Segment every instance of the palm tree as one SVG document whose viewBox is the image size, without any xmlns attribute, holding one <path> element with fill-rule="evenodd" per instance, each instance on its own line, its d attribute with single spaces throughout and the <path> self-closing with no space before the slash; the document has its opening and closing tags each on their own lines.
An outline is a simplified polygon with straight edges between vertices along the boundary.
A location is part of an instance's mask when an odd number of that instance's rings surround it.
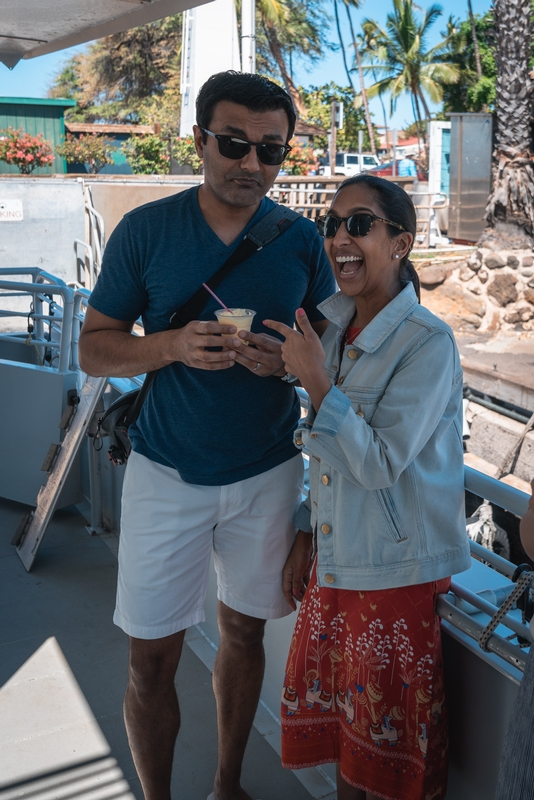
<svg viewBox="0 0 534 800">
<path fill-rule="evenodd" d="M 376 156 L 376 145 L 372 123 L 369 108 L 367 92 L 365 86 L 363 70 L 361 56 L 356 35 L 354 30 L 352 17 L 350 11 L 350 7 L 359 8 L 361 4 L 361 0 L 343 0 L 348 18 L 358 71 L 360 84 L 360 92 L 364 108 L 365 117 L 370 141 L 371 152 Z"/>
<path fill-rule="evenodd" d="M 479 50 L 478 39 L 476 31 L 475 21 L 473 12 L 471 0 L 467 0 L 468 6 L 468 12 L 471 28 L 474 48 L 476 69 L 479 80 L 483 76 Z"/>
<path fill-rule="evenodd" d="M 294 82 L 286 61 L 286 52 L 290 54 L 298 53 L 314 60 L 321 56 L 324 38 L 317 12 L 317 0 L 306 2 L 302 0 L 257 0 L 257 10 L 260 24 L 263 30 L 272 57 L 278 68 L 286 89 L 292 98 L 299 116 L 305 117 L 307 112 L 304 102 Z"/>
<path fill-rule="evenodd" d="M 481 240 L 506 247 L 532 247 L 534 242 L 534 174 L 531 151 L 531 113 L 533 82 L 529 64 L 532 35 L 532 13 L 531 0 L 494 0 L 494 19 L 496 34 L 496 57 L 498 70 L 496 88 L 496 112 L 497 122 L 496 145 L 493 157 L 493 188 L 486 209 L 486 219 L 490 228 L 485 231 Z"/>
<path fill-rule="evenodd" d="M 367 18 L 363 23 L 364 35 L 372 44 L 372 49 L 365 51 L 365 59 L 371 66 L 363 68 L 369 72 L 376 71 L 382 77 L 368 89 L 369 98 L 389 92 L 391 96 L 391 113 L 395 110 L 397 99 L 403 94 L 410 94 L 414 115 L 418 130 L 423 130 L 422 120 L 431 118 L 426 96 L 434 103 L 441 103 L 443 96 L 442 85 L 457 82 L 459 75 L 458 67 L 447 59 L 449 48 L 449 37 L 444 38 L 433 48 L 426 50 L 425 44 L 429 30 L 442 13 L 441 6 L 433 4 L 427 9 L 421 23 L 416 19 L 413 0 L 394 0 L 393 13 L 388 14 L 385 29 L 376 22 Z"/>
<path fill-rule="evenodd" d="M 354 86 L 352 80 L 351 72 L 348 65 L 346 49 L 343 38 L 341 29 L 341 25 L 339 17 L 338 0 L 334 0 L 333 1 L 333 5 L 337 31 L 341 49 L 343 61 L 348 83 L 352 91 L 354 92 Z M 348 8 L 348 0 L 339 0 L 341 2 L 345 2 Z"/>
</svg>

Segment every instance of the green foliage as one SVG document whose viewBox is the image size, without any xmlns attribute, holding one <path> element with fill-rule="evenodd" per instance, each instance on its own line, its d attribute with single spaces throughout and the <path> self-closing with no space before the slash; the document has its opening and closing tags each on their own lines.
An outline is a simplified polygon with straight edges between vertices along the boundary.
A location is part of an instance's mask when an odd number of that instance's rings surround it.
<svg viewBox="0 0 534 800">
<path fill-rule="evenodd" d="M 283 163 L 282 169 L 289 175 L 306 175 L 318 167 L 318 161 L 311 146 L 299 144 L 294 144 L 290 152 Z"/>
<path fill-rule="evenodd" d="M 325 13 L 323 0 L 287 0 L 283 3 L 278 0 L 258 0 L 257 5 L 256 47 L 257 71 L 272 78 L 282 79 L 282 75 L 278 55 L 274 53 L 268 36 L 269 30 L 274 28 L 287 70 L 292 78 L 294 61 L 303 59 L 309 63 L 314 63 L 321 59 L 327 46 L 325 21 L 329 21 Z M 238 20 L 241 3 L 237 2 Z"/>
<path fill-rule="evenodd" d="M 178 163 L 184 165 L 189 165 L 193 170 L 194 174 L 200 174 L 202 166 L 202 161 L 197 155 L 193 137 L 189 135 L 188 137 L 173 139 L 172 148 L 173 156 Z"/>
<path fill-rule="evenodd" d="M 131 167 L 134 174 L 168 174 L 169 170 L 170 158 L 168 152 L 168 144 L 160 136 L 150 134 L 145 136 L 137 136 L 133 137 L 121 147 L 127 162 Z"/>
<path fill-rule="evenodd" d="M 65 116 L 71 121 L 100 122 L 137 122 L 146 117 L 161 97 L 171 88 L 176 91 L 179 81 L 181 48 L 182 14 L 177 14 L 158 21 L 98 40 L 90 45 L 86 53 L 79 54 L 68 61 L 54 81 L 48 95 L 54 97 L 70 97 L 77 100 L 78 106 Z"/>
<path fill-rule="evenodd" d="M 329 130 L 331 123 L 331 104 L 333 100 L 342 101 L 344 105 L 344 128 L 337 131 L 336 141 L 338 151 L 353 152 L 358 150 L 358 130 L 364 130 L 363 147 L 365 151 L 370 151 L 370 142 L 363 107 L 356 108 L 354 104 L 354 96 L 350 87 L 341 87 L 332 82 L 321 87 L 312 87 L 307 90 L 299 87 L 308 112 L 307 121 Z M 328 136 L 321 136 L 314 139 L 314 147 L 324 149 L 328 148 Z"/>
<path fill-rule="evenodd" d="M 427 49 L 428 32 L 442 13 L 441 6 L 434 4 L 428 6 L 421 19 L 415 12 L 420 8 L 411 0 L 394 0 L 393 11 L 388 14 L 385 27 L 370 19 L 364 20 L 362 26 L 366 45 L 363 54 L 367 73 L 376 74 L 379 78 L 368 90 L 369 98 L 386 93 L 390 95 L 392 113 L 398 99 L 403 93 L 411 96 L 415 120 L 420 122 L 423 118 L 430 119 L 430 114 L 426 97 L 436 104 L 443 100 L 443 86 L 458 82 L 460 70 L 451 57 L 451 37 L 447 36 L 431 49 Z"/>
<path fill-rule="evenodd" d="M 113 163 L 112 152 L 114 148 L 114 139 L 103 136 L 96 133 L 88 134 L 83 134 L 77 137 L 69 133 L 66 136 L 63 144 L 56 147 L 56 154 L 65 159 L 67 163 L 86 164 L 90 173 L 95 174 L 99 172 L 105 165 Z"/>
<path fill-rule="evenodd" d="M 0 132 L 0 160 L 18 167 L 20 173 L 27 175 L 32 173 L 36 168 L 51 165 L 55 159 L 51 143 L 44 139 L 42 134 L 33 136 L 20 129 L 8 128 Z"/>
<path fill-rule="evenodd" d="M 496 95 L 495 89 L 497 70 L 494 54 L 494 41 L 493 16 L 491 11 L 480 17 L 475 15 L 474 20 L 483 78 L 479 78 L 476 70 L 475 53 L 471 25 L 469 19 L 461 21 L 449 18 L 448 29 L 451 44 L 452 58 L 459 70 L 459 79 L 457 83 L 443 87 L 443 107 L 445 112 L 480 112 L 485 106 L 489 111 L 494 107 Z"/>
</svg>

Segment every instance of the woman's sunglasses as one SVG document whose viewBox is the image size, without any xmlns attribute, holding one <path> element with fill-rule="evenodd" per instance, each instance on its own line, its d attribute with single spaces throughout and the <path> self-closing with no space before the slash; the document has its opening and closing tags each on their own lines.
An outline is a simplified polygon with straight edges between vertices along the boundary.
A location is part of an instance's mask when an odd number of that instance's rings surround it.
<svg viewBox="0 0 534 800">
<path fill-rule="evenodd" d="M 204 128 L 200 128 L 204 133 L 216 139 L 218 143 L 219 153 L 223 156 L 230 159 L 237 160 L 244 158 L 250 152 L 252 147 L 255 147 L 258 158 L 260 162 L 266 165 L 272 166 L 281 164 L 291 149 L 291 146 L 271 143 L 260 143 L 247 141 L 234 136 L 226 135 L 216 134 Z"/>
<path fill-rule="evenodd" d="M 356 238 L 366 236 L 370 231 L 375 221 L 381 221 L 405 232 L 405 228 L 399 224 L 372 214 L 366 213 L 356 213 L 348 217 L 339 217 L 331 215 L 321 216 L 316 219 L 316 226 L 319 233 L 323 238 L 333 238 L 336 234 L 340 227 L 342 222 L 345 222 L 348 234 Z"/>
</svg>

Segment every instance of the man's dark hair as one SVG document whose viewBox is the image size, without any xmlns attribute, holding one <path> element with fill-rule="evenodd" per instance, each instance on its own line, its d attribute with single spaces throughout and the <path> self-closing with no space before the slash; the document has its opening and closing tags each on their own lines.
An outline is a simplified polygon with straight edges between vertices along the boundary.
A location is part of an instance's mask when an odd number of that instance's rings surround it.
<svg viewBox="0 0 534 800">
<path fill-rule="evenodd" d="M 281 109 L 285 111 L 289 125 L 286 143 L 290 140 L 293 135 L 296 121 L 296 114 L 291 98 L 285 90 L 273 82 L 257 74 L 237 72 L 233 70 L 213 74 L 201 87 L 196 100 L 196 115 L 197 125 L 202 128 L 209 129 L 216 104 L 222 101 L 232 102 L 243 106 L 252 111 L 269 111 Z"/>
</svg>

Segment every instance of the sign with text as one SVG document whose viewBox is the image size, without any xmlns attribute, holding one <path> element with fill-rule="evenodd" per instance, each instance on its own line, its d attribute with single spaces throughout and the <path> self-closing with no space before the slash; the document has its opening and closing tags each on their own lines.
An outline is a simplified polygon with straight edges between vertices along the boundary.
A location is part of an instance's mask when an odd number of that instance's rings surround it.
<svg viewBox="0 0 534 800">
<path fill-rule="evenodd" d="M 17 199 L 1 200 L 0 198 L 0 222 L 6 222 L 23 221 L 23 212 L 22 201 Z"/>
</svg>

